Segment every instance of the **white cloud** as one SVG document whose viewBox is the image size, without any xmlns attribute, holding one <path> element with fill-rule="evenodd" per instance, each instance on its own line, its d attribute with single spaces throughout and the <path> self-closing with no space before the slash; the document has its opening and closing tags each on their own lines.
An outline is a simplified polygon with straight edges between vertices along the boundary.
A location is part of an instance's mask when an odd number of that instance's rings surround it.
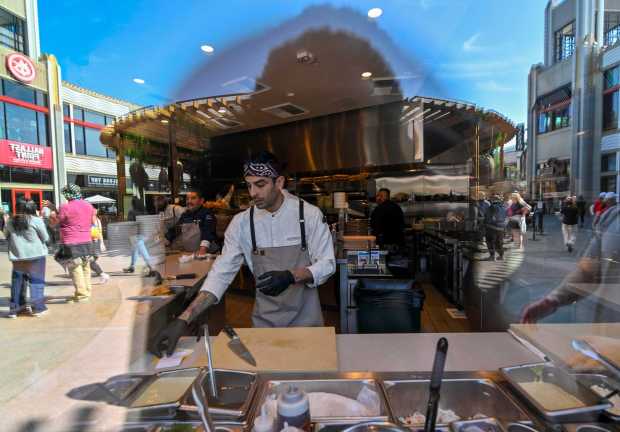
<svg viewBox="0 0 620 432">
<path fill-rule="evenodd" d="M 488 92 L 499 93 L 513 92 L 515 89 L 511 87 L 504 85 L 500 84 L 494 80 L 490 80 L 488 81 L 480 82 L 476 83 L 476 88 L 479 90 Z"/>
<path fill-rule="evenodd" d="M 449 79 L 477 79 L 497 77 L 499 74 L 503 75 L 509 72 L 515 72 L 527 74 L 529 66 L 528 60 L 523 57 L 512 57 L 501 61 L 497 60 L 461 62 L 448 63 L 440 64 L 437 71 L 438 77 Z"/>
<path fill-rule="evenodd" d="M 483 48 L 479 45 L 476 44 L 478 40 L 480 37 L 480 33 L 476 33 L 466 40 L 464 41 L 463 46 L 463 50 L 466 52 L 472 52 L 481 51 Z"/>
</svg>

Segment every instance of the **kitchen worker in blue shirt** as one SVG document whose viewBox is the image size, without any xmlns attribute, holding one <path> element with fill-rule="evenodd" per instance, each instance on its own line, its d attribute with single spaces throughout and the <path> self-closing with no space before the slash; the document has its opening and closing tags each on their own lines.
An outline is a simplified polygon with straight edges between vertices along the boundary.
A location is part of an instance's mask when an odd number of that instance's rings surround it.
<svg viewBox="0 0 620 432">
<path fill-rule="evenodd" d="M 248 209 L 234 217 L 226 231 L 222 254 L 216 259 L 199 293 L 189 307 L 155 337 L 151 350 L 160 357 L 164 351 L 169 355 L 173 353 L 178 340 L 181 336 L 189 334 L 189 326 L 201 313 L 220 300 L 245 260 L 256 279 L 256 299 L 252 316 L 253 327 L 300 327 L 323 326 L 323 319 L 317 288 L 335 272 L 335 258 L 331 234 L 320 209 L 286 192 L 282 165 L 273 154 L 265 151 L 250 158 L 244 165 L 244 176 L 253 205 Z"/>
</svg>

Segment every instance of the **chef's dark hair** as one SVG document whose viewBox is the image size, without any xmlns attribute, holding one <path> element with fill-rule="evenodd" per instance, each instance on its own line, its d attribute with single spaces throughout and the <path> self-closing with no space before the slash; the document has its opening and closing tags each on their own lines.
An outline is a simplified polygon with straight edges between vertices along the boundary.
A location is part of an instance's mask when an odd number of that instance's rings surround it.
<svg viewBox="0 0 620 432">
<path fill-rule="evenodd" d="M 388 198 L 389 199 L 391 195 L 391 193 L 390 189 L 386 188 L 380 188 L 378 192 L 385 192 L 387 194 Z"/>
</svg>

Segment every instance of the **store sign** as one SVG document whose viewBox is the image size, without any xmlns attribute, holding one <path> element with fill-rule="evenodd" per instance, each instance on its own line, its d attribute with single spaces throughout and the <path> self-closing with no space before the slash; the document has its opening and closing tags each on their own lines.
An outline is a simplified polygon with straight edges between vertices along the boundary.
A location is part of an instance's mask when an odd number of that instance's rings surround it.
<svg viewBox="0 0 620 432">
<path fill-rule="evenodd" d="M 95 187 L 114 187 L 114 188 L 118 186 L 118 182 L 117 178 L 113 177 L 109 177 L 97 176 L 89 175 L 87 179 L 88 186 Z"/>
<path fill-rule="evenodd" d="M 21 82 L 29 84 L 29 83 L 33 82 L 36 77 L 36 71 L 35 66 L 31 59 L 22 54 L 14 53 L 6 56 L 6 67 L 12 76 Z"/>
<path fill-rule="evenodd" d="M 47 147 L 33 144 L 29 144 L 8 140 L 1 139 L 0 142 L 0 164 L 19 167 L 46 169 L 52 169 L 53 165 L 52 152 L 51 147 Z"/>
</svg>

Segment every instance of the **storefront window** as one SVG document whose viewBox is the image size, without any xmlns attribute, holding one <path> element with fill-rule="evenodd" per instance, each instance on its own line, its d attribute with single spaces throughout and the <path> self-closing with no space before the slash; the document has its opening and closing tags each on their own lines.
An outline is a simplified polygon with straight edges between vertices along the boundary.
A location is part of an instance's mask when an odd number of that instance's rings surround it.
<svg viewBox="0 0 620 432">
<path fill-rule="evenodd" d="M 609 154 L 604 154 L 601 158 L 601 172 L 605 172 L 616 171 L 617 169 L 617 160 L 616 153 L 611 153 Z"/>
<path fill-rule="evenodd" d="M 66 103 L 63 103 L 63 115 L 66 117 L 71 117 L 70 112 L 70 105 Z"/>
<path fill-rule="evenodd" d="M 617 175 L 614 175 L 610 176 L 602 176 L 601 179 L 601 191 L 604 192 L 616 192 L 617 190 L 617 180 L 618 176 Z"/>
<path fill-rule="evenodd" d="M 38 111 L 36 114 L 37 118 L 38 136 L 39 139 L 38 142 L 39 145 L 48 146 L 49 141 L 48 138 L 48 132 L 47 115 Z"/>
<path fill-rule="evenodd" d="M 26 37 L 26 28 L 25 21 L 12 14 L 6 10 L 0 8 L 0 44 L 17 51 L 27 54 Z"/>
<path fill-rule="evenodd" d="M 574 21 L 561 29 L 555 33 L 555 57 L 556 63 L 570 57 L 574 53 L 575 47 L 575 28 Z"/>
<path fill-rule="evenodd" d="M 64 143 L 65 153 L 72 153 L 71 142 L 71 127 L 70 123 L 66 122 L 64 122 Z"/>
<path fill-rule="evenodd" d="M 10 182 L 15 183 L 45 184 L 52 184 L 53 178 L 52 171 L 48 170 L 35 169 L 31 168 L 15 167 L 10 167 Z"/>
<path fill-rule="evenodd" d="M 570 104 L 551 110 L 539 112 L 538 123 L 538 133 L 541 134 L 564 128 L 568 127 L 570 124 Z"/>
<path fill-rule="evenodd" d="M 73 109 L 73 117 L 71 118 L 78 120 L 84 120 L 84 110 L 81 108 L 74 106 Z"/>
<path fill-rule="evenodd" d="M 36 100 L 35 91 L 30 87 L 23 85 L 11 80 L 3 79 L 4 95 L 9 97 L 33 104 L 36 104 Z"/>
<path fill-rule="evenodd" d="M 603 128 L 606 130 L 611 129 L 615 129 L 618 127 L 619 101 L 619 92 L 616 90 L 603 96 Z"/>
<path fill-rule="evenodd" d="M 84 110 L 84 120 L 87 122 L 103 125 L 105 125 L 105 116 L 102 114 L 87 110 Z"/>
<path fill-rule="evenodd" d="M 84 136 L 84 127 L 82 126 L 74 125 L 75 141 L 75 150 L 76 154 L 86 155 L 86 144 Z"/>
<path fill-rule="evenodd" d="M 103 145 L 100 140 L 100 130 L 86 127 L 84 128 L 85 132 L 86 144 L 86 155 L 92 156 L 107 157 L 106 149 Z"/>
<path fill-rule="evenodd" d="M 32 144 L 38 144 L 38 133 L 37 112 L 29 109 L 14 105 L 9 103 L 4 103 L 5 107 L 7 126 L 7 139 Z"/>
</svg>

